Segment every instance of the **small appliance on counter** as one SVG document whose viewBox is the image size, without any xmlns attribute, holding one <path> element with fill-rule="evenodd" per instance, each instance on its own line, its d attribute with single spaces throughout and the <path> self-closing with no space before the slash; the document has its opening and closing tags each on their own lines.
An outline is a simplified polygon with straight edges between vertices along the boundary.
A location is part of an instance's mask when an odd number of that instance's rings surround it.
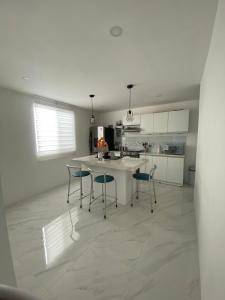
<svg viewBox="0 0 225 300">
<path fill-rule="evenodd" d="M 138 158 L 140 157 L 140 153 L 143 151 L 140 150 L 126 150 L 122 152 L 122 153 L 123 158 L 125 156 L 133 157 L 134 158 Z"/>
<path fill-rule="evenodd" d="M 121 157 L 121 151 L 114 151 L 112 152 L 111 153 L 111 158 L 116 159 L 122 158 Z"/>
<path fill-rule="evenodd" d="M 119 151 L 104 151 L 102 152 L 98 152 L 98 155 L 97 153 L 96 158 L 98 158 L 100 160 L 117 160 L 122 158 L 121 152 Z"/>
<path fill-rule="evenodd" d="M 107 157 L 106 155 L 106 159 L 117 160 L 123 157 L 121 157 L 121 152 L 119 151 L 110 151 L 109 153 L 108 151 L 108 155 Z M 103 157 L 104 158 L 105 160 L 105 157 Z"/>
<path fill-rule="evenodd" d="M 108 160 L 112 158 L 111 157 L 109 153 L 110 152 L 105 152 L 102 157 L 104 160 Z"/>
<path fill-rule="evenodd" d="M 164 154 L 175 155 L 184 155 L 185 151 L 185 146 L 182 142 L 182 144 L 166 144 L 160 145 L 160 153 Z"/>
<path fill-rule="evenodd" d="M 160 154 L 160 144 L 156 143 L 152 145 L 151 149 L 151 153 L 156 154 Z"/>
<path fill-rule="evenodd" d="M 146 152 L 151 152 L 152 148 L 152 144 L 151 144 L 147 142 L 143 142 L 142 145 L 144 149 L 144 152 L 148 153 Z"/>
</svg>

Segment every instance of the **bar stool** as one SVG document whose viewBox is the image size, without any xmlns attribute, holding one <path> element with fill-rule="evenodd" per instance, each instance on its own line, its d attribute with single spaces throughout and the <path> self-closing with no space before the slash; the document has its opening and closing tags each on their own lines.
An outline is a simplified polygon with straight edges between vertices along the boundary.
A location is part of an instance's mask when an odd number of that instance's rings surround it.
<svg viewBox="0 0 225 300">
<path fill-rule="evenodd" d="M 150 196 L 151 209 L 151 213 L 153 213 L 153 200 L 151 194 L 151 182 L 153 186 L 154 201 L 155 200 L 154 202 L 157 203 L 156 198 L 155 187 L 154 174 L 157 167 L 155 164 L 154 166 L 150 171 L 149 173 L 142 173 L 138 172 L 132 175 L 133 177 L 136 181 L 136 199 L 139 199 L 139 192 L 149 194 Z M 149 192 L 139 191 L 139 181 L 148 182 L 149 184 Z M 133 208 L 133 195 L 132 193 L 131 200 L 131 205 Z"/>
<path fill-rule="evenodd" d="M 90 169 L 88 169 L 93 177 L 93 184 L 95 181 L 95 183 L 102 184 L 102 192 L 99 196 L 95 197 L 94 196 L 94 184 L 92 185 L 91 189 L 89 205 L 89 212 L 91 212 L 91 206 L 95 201 L 101 197 L 104 204 L 104 219 L 106 219 L 106 211 L 108 207 L 114 204 L 117 208 L 117 183 L 115 179 L 112 175 L 108 175 L 107 173 L 104 173 Z M 106 184 L 111 183 L 109 182 L 114 182 L 115 188 L 115 195 L 114 197 L 106 194 Z M 107 204 L 107 198 L 111 198 L 115 200 L 108 205 Z"/>
<path fill-rule="evenodd" d="M 70 197 L 73 194 L 78 191 L 80 191 L 80 199 L 79 197 L 80 203 L 80 208 L 82 208 L 82 198 L 83 200 L 86 196 L 87 197 L 92 194 L 93 184 L 92 176 L 90 177 L 91 179 L 91 192 L 85 195 L 83 195 L 83 189 L 82 178 L 91 175 L 90 171 L 86 170 L 82 170 L 80 166 L 76 166 L 66 165 L 68 171 L 69 177 L 68 184 L 67 203 L 69 203 Z M 71 179 L 74 178 L 81 180 L 80 181 L 80 186 L 77 190 L 71 191 Z"/>
</svg>

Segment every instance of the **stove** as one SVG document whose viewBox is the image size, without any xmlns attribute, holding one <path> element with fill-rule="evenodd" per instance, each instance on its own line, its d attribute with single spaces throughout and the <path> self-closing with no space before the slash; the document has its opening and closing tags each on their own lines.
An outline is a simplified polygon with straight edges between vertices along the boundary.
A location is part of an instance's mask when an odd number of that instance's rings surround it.
<svg viewBox="0 0 225 300">
<path fill-rule="evenodd" d="M 140 153 L 143 151 L 128 150 L 127 151 L 123 151 L 122 154 L 123 156 L 127 156 L 131 157 L 138 158 L 140 157 Z"/>
</svg>

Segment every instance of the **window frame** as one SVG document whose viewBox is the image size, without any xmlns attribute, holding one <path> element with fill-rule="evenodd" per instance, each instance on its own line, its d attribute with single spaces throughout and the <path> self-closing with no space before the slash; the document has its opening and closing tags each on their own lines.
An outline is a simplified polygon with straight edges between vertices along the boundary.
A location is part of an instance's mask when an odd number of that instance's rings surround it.
<svg viewBox="0 0 225 300">
<path fill-rule="evenodd" d="M 69 157 L 77 151 L 77 143 L 76 136 L 77 138 L 76 129 L 76 114 L 74 110 L 70 107 L 58 105 L 57 104 L 47 103 L 40 101 L 34 101 L 33 104 L 32 108 L 33 112 L 34 134 L 35 152 L 36 157 L 38 161 L 43 161 L 53 159 Z M 36 129 L 36 127 L 35 106 L 39 106 L 38 105 L 47 107 L 48 108 L 57 111 L 68 111 L 73 113 L 73 123 L 74 127 L 73 131 L 74 135 L 74 150 L 62 151 L 64 152 L 60 151 L 55 153 L 48 153 L 40 155 L 40 152 L 38 152 L 38 137 Z"/>
</svg>

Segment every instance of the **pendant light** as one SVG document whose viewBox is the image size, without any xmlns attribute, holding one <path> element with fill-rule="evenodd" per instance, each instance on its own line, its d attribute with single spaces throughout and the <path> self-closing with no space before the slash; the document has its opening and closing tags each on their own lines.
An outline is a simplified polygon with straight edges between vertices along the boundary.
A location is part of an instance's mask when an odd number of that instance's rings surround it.
<svg viewBox="0 0 225 300">
<path fill-rule="evenodd" d="M 93 99 L 95 96 L 96 95 L 93 94 L 89 95 L 89 96 L 91 100 L 91 108 L 92 106 L 91 110 L 90 123 L 91 124 L 95 124 L 95 120 L 93 108 Z"/>
<path fill-rule="evenodd" d="M 133 84 L 128 84 L 130 85 L 127 85 L 128 90 L 129 88 L 129 108 L 127 112 L 126 120 L 129 121 L 133 121 L 133 113 L 131 109 L 131 90 L 134 86 Z"/>
</svg>

